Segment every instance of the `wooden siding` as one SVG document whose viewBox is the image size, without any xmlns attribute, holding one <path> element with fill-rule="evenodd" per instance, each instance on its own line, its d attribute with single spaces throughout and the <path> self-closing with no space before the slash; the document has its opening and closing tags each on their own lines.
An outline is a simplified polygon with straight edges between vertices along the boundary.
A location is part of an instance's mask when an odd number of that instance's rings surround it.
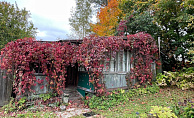
<svg viewBox="0 0 194 118">
<path fill-rule="evenodd" d="M 104 76 L 103 80 L 105 83 L 106 88 L 109 90 L 113 90 L 119 88 L 129 88 L 127 86 L 126 77 L 125 79 L 126 73 L 105 73 Z M 132 85 L 134 85 L 136 81 L 135 78 L 132 82 Z"/>
<path fill-rule="evenodd" d="M 2 106 L 8 103 L 10 99 L 12 91 L 13 76 L 10 76 L 12 75 L 7 76 L 6 75 L 6 71 L 0 69 L 0 106 Z M 6 76 L 6 77 L 7 78 L 3 78 L 3 76 Z M 3 59 L 1 57 L 0 55 L 0 59 Z"/>
<path fill-rule="evenodd" d="M 49 89 L 48 83 L 45 78 L 46 78 L 46 75 L 44 75 L 41 73 L 35 73 L 36 80 L 43 80 L 43 83 L 39 84 L 37 83 L 39 82 L 35 82 L 36 86 L 32 86 L 31 89 L 36 91 L 34 92 L 36 93 L 28 92 L 32 95 L 33 94 L 44 94 L 50 92 L 48 91 L 52 91 Z M 42 88 L 41 90 L 41 86 L 45 86 Z"/>
<path fill-rule="evenodd" d="M 105 83 L 107 89 L 118 88 L 123 87 L 127 87 L 127 85 L 125 77 L 126 74 L 120 73 L 105 73 L 104 76 L 104 80 L 103 80 Z"/>
</svg>

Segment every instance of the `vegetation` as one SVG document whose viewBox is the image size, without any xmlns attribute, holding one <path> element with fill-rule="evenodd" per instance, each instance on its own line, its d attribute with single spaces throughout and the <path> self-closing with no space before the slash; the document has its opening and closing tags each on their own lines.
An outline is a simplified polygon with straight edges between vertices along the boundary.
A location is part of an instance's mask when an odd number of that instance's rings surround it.
<svg viewBox="0 0 194 118">
<path fill-rule="evenodd" d="M 23 118 L 30 117 L 37 117 L 39 118 L 44 116 L 45 118 L 49 117 L 52 118 L 56 117 L 56 113 L 55 113 L 51 110 L 55 110 L 59 111 L 59 106 L 62 105 L 62 102 L 60 98 L 55 96 L 57 95 L 56 94 L 48 93 L 46 94 L 32 95 L 32 96 L 17 98 L 11 98 L 9 104 L 3 106 L 0 110 L 0 116 L 9 117 L 19 117 L 17 118 L 25 117 Z"/>
<path fill-rule="evenodd" d="M 0 49 L 2 49 L 8 42 L 13 41 L 17 39 L 20 39 L 26 37 L 35 37 L 36 33 L 36 29 L 31 21 L 29 21 L 30 16 L 30 12 L 25 9 L 19 9 L 16 3 L 15 5 L 14 5 L 7 2 L 1 1 L 0 4 Z"/>
<path fill-rule="evenodd" d="M 10 102 L 9 103 L 9 104 L 3 106 L 2 109 L 4 114 L 8 114 L 14 112 L 26 110 L 33 107 L 46 103 L 47 107 L 48 106 L 51 104 L 56 107 L 57 106 L 62 103 L 59 101 L 61 100 L 57 100 L 56 97 L 56 93 L 55 95 L 51 93 L 46 93 L 48 94 L 33 95 L 29 97 L 22 97 L 18 99 L 19 98 L 11 98 Z M 35 111 L 39 111 L 37 108 Z M 40 102 L 37 104 L 35 103 Z M 52 98 L 52 102 L 51 100 Z"/>
<path fill-rule="evenodd" d="M 94 109 L 93 111 L 102 115 L 106 117 L 116 117 L 114 116 L 123 117 L 139 117 L 144 118 L 151 117 L 158 118 L 156 117 L 163 118 L 167 117 L 165 118 L 171 117 L 176 118 L 180 117 L 181 118 L 186 118 L 184 117 L 192 118 L 194 115 L 194 97 L 193 90 L 194 90 L 192 86 L 185 86 L 187 85 L 191 85 L 186 83 L 193 83 L 193 67 L 191 67 L 178 72 L 167 72 L 163 75 L 164 74 L 158 74 L 156 81 L 156 82 L 159 86 L 158 86 L 156 85 L 152 86 L 148 86 L 145 88 L 130 89 L 126 91 L 121 89 L 116 90 L 118 91 L 113 91 L 105 96 L 99 97 L 94 96 L 90 98 L 91 97 L 86 97 L 85 104 L 87 104 L 90 108 Z M 180 86 L 180 83 L 184 85 Z M 158 87 L 162 85 L 162 88 Z M 173 85 L 177 85 L 178 86 L 173 86 Z M 191 90 L 186 90 L 189 89 Z"/>
<path fill-rule="evenodd" d="M 94 109 L 95 108 L 104 110 L 111 109 L 111 108 L 116 106 L 121 105 L 128 103 L 129 100 L 131 100 L 131 98 L 135 96 L 139 96 L 149 94 L 153 94 L 159 92 L 159 87 L 157 86 L 150 86 L 146 88 L 130 89 L 127 91 L 120 89 L 119 89 L 115 91 L 110 92 L 110 93 L 108 92 L 106 96 L 99 97 L 95 96 L 93 96 L 89 99 L 87 99 L 85 100 L 85 104 L 87 104 L 90 108 Z M 87 96 L 86 98 L 88 98 Z"/>
<path fill-rule="evenodd" d="M 150 112 L 151 115 L 152 113 L 152 116 L 160 118 L 172 118 L 170 117 L 174 118 L 178 118 L 173 112 L 172 114 L 172 110 L 169 110 L 171 109 L 166 107 L 162 108 L 164 107 L 152 106 L 152 108 Z"/>
<path fill-rule="evenodd" d="M 89 105 L 89 106 L 95 114 L 99 114 L 104 117 L 110 118 L 111 117 L 139 117 L 144 118 L 151 117 L 155 118 L 161 116 L 163 116 L 160 118 L 163 118 L 166 116 L 172 116 L 180 118 L 192 118 L 194 114 L 193 115 L 194 107 L 194 98 L 193 89 L 188 90 L 184 90 L 184 91 L 176 87 L 168 88 L 170 87 L 163 88 L 159 88 L 159 87 L 155 85 L 153 86 L 149 86 L 146 88 L 142 88 L 127 90 L 118 89 L 110 93 L 105 96 L 99 97 L 94 96 L 90 98 L 86 97 L 85 104 Z M 1 116 L 5 116 L 6 117 L 10 116 L 21 117 L 35 117 L 39 118 L 44 116 L 45 118 L 48 116 L 53 117 L 57 117 L 55 113 L 54 112 L 49 110 L 45 110 L 44 106 L 44 110 L 33 112 L 35 111 L 29 111 L 27 110 L 19 112 L 19 111 L 15 112 L 13 110 L 10 115 L 7 111 L 8 114 L 1 114 L 2 111 L 6 111 L 6 109 L 1 109 L 0 112 Z M 76 118 L 85 116 L 81 115 L 80 116 L 76 116 Z M 10 110 L 15 107 L 9 107 L 9 111 Z"/>
<path fill-rule="evenodd" d="M 59 94 L 61 94 L 64 87 L 65 89 L 65 82 L 66 76 L 62 76 L 67 72 L 65 67 L 70 65 L 74 65 L 77 61 L 79 66 L 83 66 L 88 69 L 92 70 L 90 77 L 90 82 L 95 85 L 95 90 L 98 95 L 104 94 L 104 86 L 101 84 L 99 84 L 100 78 L 102 75 L 102 71 L 101 71 L 104 66 L 101 62 L 106 60 L 109 61 L 111 57 L 115 57 L 117 52 L 126 49 L 130 50 L 133 54 L 131 59 L 131 63 L 134 63 L 135 68 L 131 68 L 130 75 L 131 73 L 130 79 L 139 79 L 139 84 L 143 85 L 147 83 L 151 84 L 152 77 L 151 64 L 153 61 L 158 59 L 157 50 L 158 50 L 153 38 L 149 34 L 141 33 L 132 35 L 128 35 L 127 41 L 123 41 L 123 37 L 96 37 L 92 36 L 84 39 L 82 43 L 78 46 L 69 42 L 65 42 L 63 43 L 59 42 L 49 43 L 42 43 L 35 40 L 31 38 L 19 39 L 14 42 L 8 43 L 5 48 L 2 49 L 1 54 L 3 57 L 1 68 L 7 70 L 7 73 L 15 74 L 14 83 L 15 92 L 19 94 L 25 93 L 27 88 L 31 92 L 36 92 L 30 88 L 32 86 L 36 86 L 36 82 L 41 85 L 44 80 L 36 80 L 34 73 L 42 73 L 46 75 L 46 80 L 52 89 Z M 43 84 L 40 89 L 44 87 Z"/>
<path fill-rule="evenodd" d="M 153 38 L 157 41 L 160 36 L 161 44 L 161 49 L 162 67 L 164 71 L 173 71 L 181 69 L 185 64 L 185 60 L 189 60 L 191 63 L 193 56 L 192 52 L 193 50 L 192 46 L 193 44 L 192 40 L 193 38 L 193 22 L 194 17 L 192 12 L 194 7 L 194 4 L 192 0 L 177 1 L 173 0 L 111 0 L 107 1 L 107 5 L 102 5 L 100 9 L 97 14 L 97 23 L 91 25 L 91 31 L 95 33 L 96 35 L 101 36 L 125 35 L 141 32 L 145 32 L 151 34 Z M 95 4 L 95 1 L 91 2 Z M 98 1 L 101 2 L 103 1 Z"/>
<path fill-rule="evenodd" d="M 20 118 L 56 118 L 57 116 L 54 112 L 48 111 L 44 112 L 46 111 L 36 112 L 35 113 L 33 112 L 28 111 L 28 112 L 21 113 L 15 114 L 17 113 L 13 113 L 12 116 L 7 115 L 3 115 L 3 118 L 13 118 L 11 117 Z"/>
<path fill-rule="evenodd" d="M 90 32 L 90 25 L 89 25 L 91 21 L 92 15 L 92 10 L 90 1 L 86 0 L 76 0 L 76 8 L 74 9 L 72 9 L 71 13 L 72 13 L 70 18 L 69 19 L 70 24 L 71 28 L 72 32 L 73 30 L 74 35 L 72 35 L 73 37 L 78 38 L 83 38 L 89 34 Z"/>
<path fill-rule="evenodd" d="M 184 118 L 188 116 L 185 115 L 190 113 L 189 117 L 189 118 L 193 118 L 191 117 L 190 116 L 193 115 L 192 109 L 193 110 L 194 110 L 193 105 L 194 107 L 193 101 L 194 101 L 193 97 L 194 99 L 193 89 L 189 90 L 186 90 L 182 91 L 182 90 L 175 87 L 171 88 L 168 87 L 161 89 L 160 88 L 159 92 L 151 94 L 143 94 L 136 96 L 130 97 L 128 101 L 128 102 L 122 104 L 119 102 L 115 105 L 109 108 L 107 107 L 108 108 L 102 110 L 101 107 L 93 109 L 92 111 L 103 116 L 108 118 L 115 117 L 129 117 L 133 118 L 138 117 L 144 118 L 151 117 L 157 118 L 153 116 L 153 114 L 157 115 L 159 114 L 161 115 L 166 114 L 171 115 L 175 115 L 180 118 Z M 92 101 L 92 104 L 97 104 L 95 103 L 100 101 Z M 162 109 L 166 109 L 165 112 L 160 112 L 160 110 L 164 110 Z M 98 106 L 102 106 L 102 103 L 101 105 Z"/>
<path fill-rule="evenodd" d="M 193 11 L 194 7 L 194 3 L 189 0 L 182 1 L 170 0 L 160 0 L 155 4 L 154 5 L 154 16 L 155 22 L 157 22 L 161 29 L 161 41 L 162 39 L 161 46 L 161 51 L 164 53 L 160 56 L 162 56 L 163 62 L 163 69 L 167 71 L 173 71 L 172 66 L 176 69 L 181 69 L 178 67 L 183 67 L 179 65 L 185 65 L 185 59 L 189 59 L 188 55 L 187 54 L 188 49 L 191 47 L 191 42 L 193 38 L 193 29 L 192 22 L 189 20 L 193 17 L 193 13 L 190 12 Z M 182 59 L 182 63 L 177 63 L 179 62 L 178 58 L 180 55 Z M 187 7 L 188 3 L 190 7 Z"/>
<path fill-rule="evenodd" d="M 178 72 L 170 72 L 170 71 L 168 72 L 164 71 L 164 74 L 160 73 L 158 75 L 156 79 L 157 84 L 160 86 L 176 86 L 182 89 L 183 90 L 187 89 L 194 88 L 194 67 L 189 67 L 191 68 L 183 69 L 182 71 Z"/>
<path fill-rule="evenodd" d="M 186 69 L 183 69 L 180 73 L 176 72 L 174 72 L 174 76 L 171 71 L 166 75 L 161 75 L 163 74 L 158 75 L 156 81 L 158 84 L 159 80 L 157 79 L 162 77 L 168 81 L 166 85 L 170 85 L 169 86 L 160 88 L 156 85 L 148 86 L 145 88 L 139 88 L 135 87 L 136 89 L 123 90 L 121 89 L 115 90 L 111 92 L 107 92 L 106 95 L 102 96 L 86 96 L 86 100 L 84 100 L 85 104 L 88 105 L 89 108 L 93 109 L 92 111 L 105 117 L 140 117 L 145 118 L 149 117 L 158 118 L 156 117 L 162 118 L 166 117 L 166 118 L 170 117 L 177 118 L 177 117 L 182 118 L 189 117 L 187 118 L 192 118 L 194 115 L 194 93 L 194 89 L 190 88 L 190 90 L 186 90 L 185 88 L 184 90 L 177 88 L 180 86 L 172 86 L 172 80 L 177 80 L 173 78 L 183 74 L 183 78 L 179 77 L 182 80 L 188 80 L 188 78 L 185 78 L 185 73 L 188 76 L 193 73 L 193 67 L 190 68 Z M 18 107 L 17 106 L 18 104 L 21 111 L 24 107 L 26 102 L 26 98 L 24 97 L 18 101 L 16 106 L 12 106 L 15 104 L 12 99 L 10 103 L 11 104 L 6 105 L 3 107 L 4 111 L 5 114 L 16 111 Z M 44 101 L 50 99 L 51 94 L 41 94 L 40 96 L 43 100 Z M 28 113 L 21 114 L 17 114 L 17 116 L 23 116 L 40 115 L 38 111 L 36 114 L 34 113 L 26 112 Z M 49 113 L 53 114 L 50 112 L 46 112 L 46 114 Z M 83 116 L 78 116 L 81 117 Z"/>
<path fill-rule="evenodd" d="M 38 112 L 36 113 L 29 112 L 22 114 L 18 114 L 14 117 L 19 118 L 35 118 L 33 117 L 40 118 L 56 118 L 57 116 L 55 113 L 51 112 Z"/>
<path fill-rule="evenodd" d="M 83 43 L 78 46 L 67 42 L 41 43 L 31 38 L 18 39 L 14 42 L 9 41 L 29 36 L 34 36 L 35 30 L 32 23 L 28 23 L 29 13 L 25 10 L 19 10 L 17 6 L 15 7 L 6 2 L 0 2 L 0 9 L 2 12 L 0 17 L 1 21 L 1 40 L 0 48 L 3 48 L 1 52 L 3 59 L 1 63 L 1 68 L 7 70 L 7 74 L 11 74 L 15 75 L 14 82 L 14 88 L 16 93 L 20 94 L 25 93 L 27 88 L 32 93 L 31 87 L 36 85 L 37 81 L 39 85 L 44 82 L 40 80 L 36 80 L 34 73 L 40 72 L 46 75 L 46 80 L 55 93 L 61 94 L 64 87 L 65 89 L 66 73 L 67 71 L 65 67 L 78 63 L 78 66 L 82 66 L 92 71 L 90 75 L 90 83 L 94 84 L 95 91 L 98 95 L 91 98 L 87 96 L 85 102 L 93 111 L 106 117 L 181 117 L 194 117 L 194 90 L 194 67 L 186 68 L 185 60 L 189 60 L 193 65 L 193 21 L 194 17 L 193 14 L 194 4 L 193 0 L 184 0 L 182 1 L 176 0 L 102 0 L 98 1 L 76 0 L 77 5 L 75 10 L 69 20 L 72 27 L 76 34 L 82 34 L 78 36 L 84 38 Z M 132 53 L 131 62 L 132 66 L 125 79 L 129 81 L 136 78 L 141 86 L 140 88 L 125 90 L 120 89 L 109 93 L 105 91 L 106 89 L 103 83 L 99 83 L 103 76 L 102 71 L 104 67 L 103 61 L 107 61 L 116 56 L 116 52 L 127 49 Z M 157 65 L 160 65 L 158 54 L 158 50 L 156 42 L 158 36 L 161 40 L 161 50 L 162 64 L 164 72 L 157 75 L 155 83 L 158 85 L 148 86 L 153 84 L 153 77 L 151 69 L 151 63 L 156 62 Z M 15 111 L 21 111 L 25 108 L 28 101 L 26 97 L 15 101 L 11 99 L 10 103 L 3 107 L 3 114 L 11 113 Z M 92 3 L 99 4 L 101 7 L 97 15 L 98 23 L 89 25 L 92 11 L 91 9 Z M 38 117 L 47 116 L 56 117 L 51 113 L 44 113 L 40 112 L 36 113 L 27 112 L 27 113 L 14 115 L 18 117 Z M 48 102 L 53 96 L 50 94 L 41 94 L 40 97 L 43 103 Z M 96 35 L 87 36 L 92 31 Z M 127 40 L 123 40 L 123 36 L 127 36 Z M 14 14 L 11 18 L 9 13 Z M 56 109 L 59 104 L 56 102 Z M 181 62 L 178 57 L 182 58 Z M 9 43 L 4 47 L 7 42 Z"/>
<path fill-rule="evenodd" d="M 108 2 L 108 5 L 100 9 L 100 12 L 97 13 L 97 17 L 98 21 L 96 24 L 91 24 L 91 30 L 96 34 L 99 36 L 113 36 L 114 33 L 117 25 L 118 25 L 118 22 L 121 14 L 121 10 L 119 8 L 119 1 L 115 0 L 112 0 Z"/>
</svg>

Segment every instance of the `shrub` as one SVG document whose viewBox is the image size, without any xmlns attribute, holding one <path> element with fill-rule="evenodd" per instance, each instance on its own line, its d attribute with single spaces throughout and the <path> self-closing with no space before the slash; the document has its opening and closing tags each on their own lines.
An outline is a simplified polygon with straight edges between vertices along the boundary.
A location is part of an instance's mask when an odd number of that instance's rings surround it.
<svg viewBox="0 0 194 118">
<path fill-rule="evenodd" d="M 150 112 L 151 116 L 154 116 L 156 118 L 178 118 L 172 111 L 170 108 L 158 106 L 152 106 L 152 108 Z"/>
<path fill-rule="evenodd" d="M 183 90 L 187 89 L 194 88 L 194 67 L 189 67 L 191 68 L 183 69 L 182 71 L 178 72 L 170 72 L 170 71 L 168 72 L 164 71 L 164 74 L 160 73 L 158 74 L 156 78 L 156 82 L 158 86 L 174 86 L 174 85 L 182 89 Z"/>
</svg>

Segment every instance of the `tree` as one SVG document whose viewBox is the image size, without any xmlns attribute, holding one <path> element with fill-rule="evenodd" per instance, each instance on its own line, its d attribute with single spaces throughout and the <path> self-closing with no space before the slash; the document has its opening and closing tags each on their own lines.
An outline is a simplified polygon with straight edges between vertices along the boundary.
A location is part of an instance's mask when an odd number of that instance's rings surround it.
<svg viewBox="0 0 194 118">
<path fill-rule="evenodd" d="M 151 34 L 155 39 L 157 38 L 157 34 L 159 30 L 159 27 L 155 24 L 153 23 L 153 19 L 154 20 L 152 15 L 147 11 L 146 11 L 141 14 L 128 15 L 128 14 L 126 15 L 125 20 L 120 21 L 119 26 L 118 24 L 116 35 L 133 34 L 140 32 L 145 32 Z"/>
<path fill-rule="evenodd" d="M 108 2 L 108 5 L 104 7 L 101 7 L 100 12 L 97 13 L 97 18 L 99 22 L 98 22 L 95 24 L 91 24 L 91 28 L 93 32 L 97 34 L 99 36 L 109 36 L 114 35 L 114 34 L 116 30 L 116 26 L 118 25 L 119 19 L 120 21 L 122 11 L 119 8 L 119 1 L 115 0 L 110 0 L 110 2 Z"/>
<path fill-rule="evenodd" d="M 173 66 L 174 67 L 178 69 L 180 66 L 184 66 L 185 59 L 186 60 L 190 60 L 190 53 L 186 53 L 192 45 L 191 41 L 192 41 L 194 36 L 193 32 L 193 21 L 194 17 L 193 13 L 194 9 L 194 4 L 193 0 L 122 0 L 120 4 L 120 8 L 126 16 L 126 18 L 121 21 L 120 21 L 119 25 L 117 29 L 117 34 L 124 35 L 122 34 L 126 32 L 132 34 L 133 34 L 140 31 L 144 31 L 151 34 L 156 40 L 158 38 L 156 37 L 161 37 L 161 55 L 163 63 L 163 70 L 171 71 Z M 182 58 L 182 62 L 180 64 L 180 57 Z"/>
<path fill-rule="evenodd" d="M 72 10 L 72 13 L 70 18 L 69 19 L 70 24 L 71 28 L 71 29 L 75 35 L 73 35 L 77 38 L 82 38 L 86 36 L 90 33 L 90 27 L 89 23 L 91 22 L 92 14 L 91 4 L 90 1 L 86 0 L 76 0 L 76 6 L 75 10 Z"/>
<path fill-rule="evenodd" d="M 101 6 L 99 7 L 103 6 L 107 6 L 108 4 L 108 0 L 91 0 L 91 3 L 93 3 L 97 6 Z"/>
<path fill-rule="evenodd" d="M 185 1 L 179 0 L 160 0 L 155 4 L 154 5 L 154 18 L 156 23 L 160 26 L 161 30 L 161 37 L 162 43 L 161 47 L 163 63 L 163 70 L 170 70 L 173 68 L 180 69 L 184 64 L 186 59 L 189 59 L 189 56 L 187 52 L 192 43 L 191 42 L 193 39 L 193 31 L 194 33 L 193 24 L 193 20 L 194 2 L 191 0 L 183 0 Z M 181 64 L 179 64 L 180 60 L 179 59 L 181 56 L 182 60 Z"/>
<path fill-rule="evenodd" d="M 124 33 L 127 34 L 127 33 L 132 34 L 134 34 L 140 32 L 145 32 L 151 34 L 156 40 L 158 30 L 160 29 L 158 27 L 155 22 L 154 24 L 153 21 L 154 21 L 151 7 L 155 1 L 156 0 L 121 0 L 120 5 L 119 3 L 119 7 L 122 11 L 124 15 L 125 14 L 127 15 L 121 20 L 117 29 L 117 33 L 115 34 L 120 35 Z M 124 24 L 126 27 L 123 29 Z M 124 30 L 126 31 L 123 31 Z"/>
<path fill-rule="evenodd" d="M 140 14 L 146 11 L 148 11 L 152 10 L 152 7 L 151 6 L 157 1 L 155 0 L 121 0 L 119 7 L 125 14 L 135 14 L 133 13 L 138 14 Z"/>
<path fill-rule="evenodd" d="M 15 2 L 15 7 L 14 5 L 7 2 L 0 2 L 0 49 L 4 47 L 4 45 L 11 41 L 18 39 L 20 39 L 26 37 L 35 37 L 36 33 L 36 29 L 31 21 L 28 21 L 28 18 L 30 18 L 30 14 L 28 10 L 27 12 L 26 9 L 19 9 L 16 3 Z"/>
</svg>

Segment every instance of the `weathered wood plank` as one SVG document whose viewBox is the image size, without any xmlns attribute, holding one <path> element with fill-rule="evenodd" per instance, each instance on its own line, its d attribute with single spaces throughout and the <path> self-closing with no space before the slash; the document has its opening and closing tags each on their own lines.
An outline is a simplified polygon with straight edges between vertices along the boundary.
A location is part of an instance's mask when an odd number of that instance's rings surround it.
<svg viewBox="0 0 194 118">
<path fill-rule="evenodd" d="M 117 74 L 113 73 L 115 74 L 110 73 L 108 74 L 104 74 L 104 81 L 107 89 L 114 88 L 127 87 L 125 76 L 125 74 L 118 74 L 120 73 Z"/>
<path fill-rule="evenodd" d="M 5 70 L 1 70 L 0 68 L 0 106 L 2 106 L 8 103 L 10 99 L 12 91 L 13 76 L 10 75 L 6 76 L 6 72 Z M 2 58 L 0 55 L 0 60 L 1 58 L 0 63 L 2 59 Z M 5 79 L 3 78 L 5 76 L 7 77 Z"/>
<path fill-rule="evenodd" d="M 4 71 L 0 70 L 0 106 L 2 106 L 8 103 L 10 99 L 12 91 L 12 79 L 10 75 L 8 76 L 4 79 L 3 76 L 5 76 L 6 72 L 7 71 Z"/>
</svg>

